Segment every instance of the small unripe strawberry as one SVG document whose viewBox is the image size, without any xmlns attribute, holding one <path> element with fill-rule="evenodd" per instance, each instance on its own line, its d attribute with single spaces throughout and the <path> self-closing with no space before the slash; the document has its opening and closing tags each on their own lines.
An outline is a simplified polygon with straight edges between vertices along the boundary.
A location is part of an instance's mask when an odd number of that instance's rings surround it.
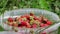
<svg viewBox="0 0 60 34">
<path fill-rule="evenodd" d="M 31 26 L 34 22 L 34 20 L 31 20 L 30 22 Z"/>
<path fill-rule="evenodd" d="M 24 21 L 26 21 L 27 20 L 25 16 L 24 18 L 21 19 Z"/>
<path fill-rule="evenodd" d="M 30 20 L 34 20 L 34 17 L 32 16 L 30 16 Z"/>
</svg>

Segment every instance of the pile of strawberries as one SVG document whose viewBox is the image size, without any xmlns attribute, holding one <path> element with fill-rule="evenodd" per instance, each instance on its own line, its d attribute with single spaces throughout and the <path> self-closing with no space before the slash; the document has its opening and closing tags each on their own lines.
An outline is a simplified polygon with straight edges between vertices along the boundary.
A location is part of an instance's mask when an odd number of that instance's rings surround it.
<svg viewBox="0 0 60 34">
<path fill-rule="evenodd" d="M 44 27 L 48 26 L 52 24 L 52 22 L 47 19 L 46 18 L 42 16 L 38 16 L 34 15 L 35 14 L 31 12 L 30 14 L 21 15 L 20 17 L 16 16 L 18 17 L 14 18 L 9 17 L 6 22 L 6 24 L 10 25 L 11 26 L 20 27 L 33 28 Z"/>
</svg>

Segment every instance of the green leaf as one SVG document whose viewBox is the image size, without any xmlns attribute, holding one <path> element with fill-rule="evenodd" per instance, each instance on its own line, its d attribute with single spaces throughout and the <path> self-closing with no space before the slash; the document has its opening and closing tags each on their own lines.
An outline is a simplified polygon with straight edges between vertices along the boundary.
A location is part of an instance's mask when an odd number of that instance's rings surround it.
<svg viewBox="0 0 60 34">
<path fill-rule="evenodd" d="M 59 25 L 58 32 L 57 34 L 60 34 L 60 27 Z"/>
<path fill-rule="evenodd" d="M 48 11 L 49 7 L 49 6 L 46 0 L 40 0 L 39 3 L 42 9 L 47 9 Z"/>
<path fill-rule="evenodd" d="M 4 27 L 3 29 L 0 25 L 0 32 L 5 30 L 4 29 Z"/>
</svg>

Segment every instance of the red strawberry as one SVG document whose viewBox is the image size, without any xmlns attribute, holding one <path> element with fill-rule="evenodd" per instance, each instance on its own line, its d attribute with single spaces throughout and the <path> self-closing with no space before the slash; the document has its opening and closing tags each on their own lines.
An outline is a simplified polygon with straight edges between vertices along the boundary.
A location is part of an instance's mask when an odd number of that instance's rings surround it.
<svg viewBox="0 0 60 34">
<path fill-rule="evenodd" d="M 48 26 L 48 24 L 44 24 L 44 26 Z"/>
<path fill-rule="evenodd" d="M 18 22 L 19 24 L 24 20 L 19 20 Z"/>
<path fill-rule="evenodd" d="M 30 15 L 26 15 L 28 14 L 24 15 L 26 18 L 30 18 Z"/>
<path fill-rule="evenodd" d="M 52 24 L 52 22 L 48 21 L 47 20 L 47 24 L 50 25 Z"/>
<path fill-rule="evenodd" d="M 29 20 L 30 20 L 30 15 L 25 15 L 26 19 Z"/>
<path fill-rule="evenodd" d="M 13 22 L 13 19 L 12 18 L 8 18 L 9 23 L 10 22 Z"/>
<path fill-rule="evenodd" d="M 17 25 L 19 24 L 14 24 L 15 27 L 19 26 Z"/>
<path fill-rule="evenodd" d="M 27 26 L 26 21 L 22 21 L 21 24 L 22 26 L 26 26 L 26 24 Z"/>
<path fill-rule="evenodd" d="M 32 12 L 31 11 L 30 16 L 34 16 L 34 13 Z"/>
<path fill-rule="evenodd" d="M 27 26 L 25 27 L 29 28 L 32 26 L 27 22 L 26 21 Z"/>
<path fill-rule="evenodd" d="M 37 26 L 38 25 L 34 24 L 33 23 L 32 28 L 37 28 Z"/>
<path fill-rule="evenodd" d="M 27 26 L 25 27 L 30 28 L 31 27 L 29 23 L 26 21 L 22 21 L 21 24 L 23 26 Z"/>
<path fill-rule="evenodd" d="M 18 20 L 19 22 L 23 21 L 22 18 L 19 18 Z"/>
<path fill-rule="evenodd" d="M 42 22 L 40 18 L 39 17 L 39 22 Z"/>
<path fill-rule="evenodd" d="M 42 27 L 44 27 L 44 24 L 42 23 L 39 25 Z"/>
<path fill-rule="evenodd" d="M 18 24 L 18 27 L 22 27 L 22 25 L 20 24 Z"/>
<path fill-rule="evenodd" d="M 26 16 L 22 15 L 21 18 L 24 18 Z"/>
<path fill-rule="evenodd" d="M 34 20 L 38 20 L 40 19 L 35 16 L 34 17 Z"/>
<path fill-rule="evenodd" d="M 25 20 L 28 22 L 29 24 L 29 20 Z"/>
<path fill-rule="evenodd" d="M 17 16 L 14 20 L 15 21 L 19 20 L 18 19 Z"/>
<path fill-rule="evenodd" d="M 48 34 L 46 32 L 42 32 L 44 33 L 40 33 L 43 34 Z"/>
</svg>

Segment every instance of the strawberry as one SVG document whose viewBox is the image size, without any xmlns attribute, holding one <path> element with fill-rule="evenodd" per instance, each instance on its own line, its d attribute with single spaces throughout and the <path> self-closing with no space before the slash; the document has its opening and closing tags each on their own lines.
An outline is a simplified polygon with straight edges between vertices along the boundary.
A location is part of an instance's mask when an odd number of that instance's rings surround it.
<svg viewBox="0 0 60 34">
<path fill-rule="evenodd" d="M 40 27 L 44 27 L 44 24 L 42 23 L 40 23 Z"/>
<path fill-rule="evenodd" d="M 37 28 L 37 26 L 38 25 L 34 24 L 33 23 L 32 28 Z"/>
<path fill-rule="evenodd" d="M 30 20 L 30 15 L 25 15 L 26 19 L 29 20 Z"/>
<path fill-rule="evenodd" d="M 52 24 L 52 22 L 48 21 L 47 20 L 47 24 L 50 25 Z"/>
<path fill-rule="evenodd" d="M 30 18 L 30 15 L 26 15 L 28 14 L 24 15 L 26 18 Z"/>
<path fill-rule="evenodd" d="M 23 21 L 22 18 L 19 18 L 18 20 L 19 22 Z"/>
<path fill-rule="evenodd" d="M 44 17 L 41 15 L 39 18 L 40 22 L 43 22 L 44 21 Z"/>
<path fill-rule="evenodd" d="M 38 20 L 40 19 L 35 16 L 34 17 L 34 20 Z"/>
<path fill-rule="evenodd" d="M 26 24 L 27 26 L 26 21 L 22 21 L 21 24 L 22 26 L 26 26 Z"/>
<path fill-rule="evenodd" d="M 40 33 L 43 34 L 48 34 L 46 32 L 42 32 L 44 33 Z"/>
<path fill-rule="evenodd" d="M 46 24 L 47 22 L 43 20 L 42 23 Z"/>
<path fill-rule="evenodd" d="M 48 24 L 44 24 L 44 26 L 48 26 Z"/>
<path fill-rule="evenodd" d="M 8 18 L 9 23 L 10 22 L 13 22 L 13 19 L 12 18 Z"/>
<path fill-rule="evenodd" d="M 32 12 L 30 12 L 30 16 L 34 16 L 34 13 Z"/>
<path fill-rule="evenodd" d="M 27 20 L 25 20 L 29 23 L 31 21 Z"/>
<path fill-rule="evenodd" d="M 14 24 L 15 27 L 19 26 L 17 25 L 19 24 Z"/>
<path fill-rule="evenodd" d="M 13 20 L 16 21 L 18 20 L 17 17 Z"/>
<path fill-rule="evenodd" d="M 33 22 L 38 25 L 40 24 L 39 20 L 34 20 Z"/>
<path fill-rule="evenodd" d="M 24 18 L 26 16 L 22 15 L 21 18 Z"/>
<path fill-rule="evenodd" d="M 26 21 L 27 26 L 25 27 L 29 28 L 32 26 L 27 22 Z"/>
<path fill-rule="evenodd" d="M 16 27 L 18 26 L 17 22 L 13 22 L 13 26 L 17 26 Z"/>
<path fill-rule="evenodd" d="M 22 26 L 20 25 L 22 24 L 18 24 L 18 27 Z"/>
</svg>

